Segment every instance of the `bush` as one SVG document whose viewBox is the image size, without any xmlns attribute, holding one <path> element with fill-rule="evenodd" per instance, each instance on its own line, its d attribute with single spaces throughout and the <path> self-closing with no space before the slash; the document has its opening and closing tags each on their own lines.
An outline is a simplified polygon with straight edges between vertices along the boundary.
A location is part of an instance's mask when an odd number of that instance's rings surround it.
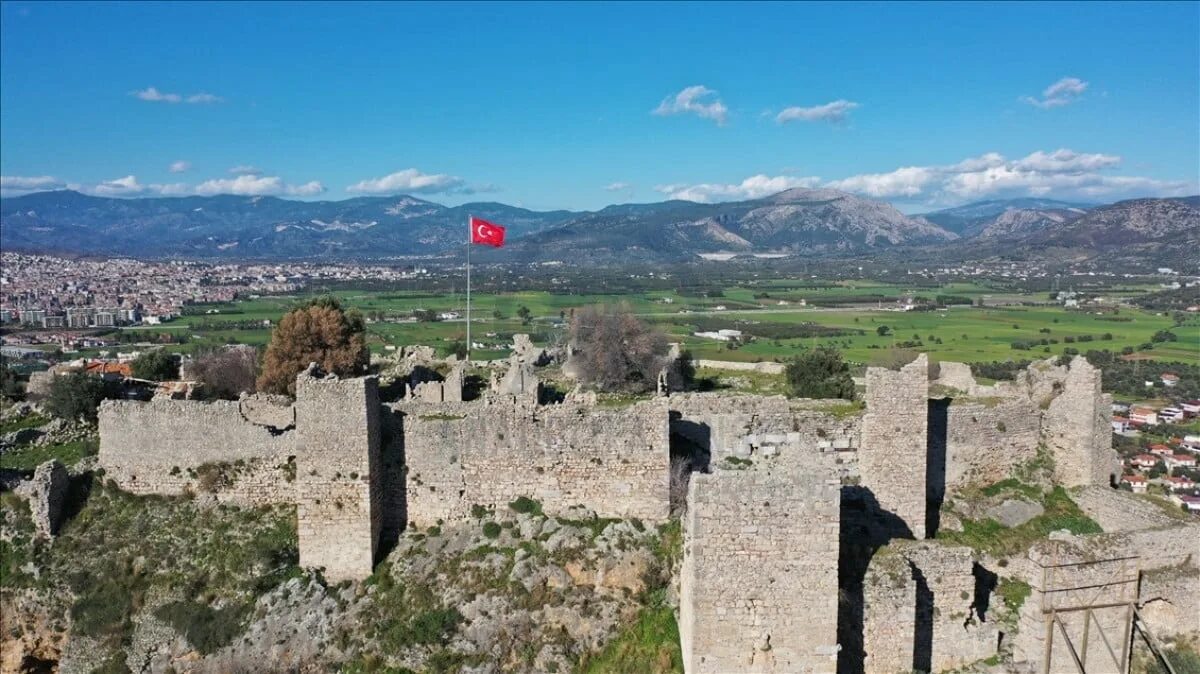
<svg viewBox="0 0 1200 674">
<path fill-rule="evenodd" d="M 15 400 L 22 400 L 24 397 L 24 385 L 15 372 L 4 365 L 0 365 L 0 396 Z"/>
<path fill-rule="evenodd" d="M 199 352 L 193 360 L 186 368 L 186 377 L 201 383 L 204 387 L 200 390 L 206 397 L 236 400 L 242 392 L 253 393 L 256 389 L 257 365 L 257 350 L 250 346 L 241 345 Z"/>
<path fill-rule="evenodd" d="M 80 373 L 72 373 L 54 377 L 45 406 L 51 414 L 62 419 L 94 423 L 97 419 L 97 414 L 100 403 L 105 399 L 119 397 L 120 393 L 119 385 L 114 382 L 107 382 L 99 378 Z"/>
<path fill-rule="evenodd" d="M 369 354 L 365 341 L 365 326 L 361 314 L 357 310 L 344 311 L 337 299 L 326 297 L 309 301 L 285 314 L 275 329 L 265 355 L 263 371 L 257 382 L 260 391 L 295 395 L 295 378 L 312 363 L 316 363 L 324 372 L 342 376 L 349 376 L 363 373 L 369 361 Z"/>
<path fill-rule="evenodd" d="M 576 364 L 579 377 L 583 383 L 608 392 L 643 392 L 655 389 L 659 373 L 670 363 L 669 345 L 664 334 L 647 326 L 634 315 L 627 304 L 587 306 L 577 310 L 572 318 L 570 329 L 572 344 L 577 349 L 572 362 Z"/>
<path fill-rule="evenodd" d="M 793 397 L 816 398 L 839 398 L 850 400 L 855 399 L 855 387 L 847 364 L 842 357 L 841 353 L 828 347 L 819 347 L 788 362 L 784 372 L 790 393 Z"/>
<path fill-rule="evenodd" d="M 179 362 L 175 355 L 162 350 L 156 350 L 142 354 L 132 361 L 131 366 L 132 374 L 135 378 L 153 381 L 170 381 L 179 379 Z"/>
<path fill-rule="evenodd" d="M 157 617 L 170 624 L 187 638 L 188 642 L 204 655 L 212 653 L 226 645 L 241 633 L 247 610 L 244 605 L 236 604 L 217 609 L 192 601 L 178 601 L 163 605 L 154 613 Z"/>
<path fill-rule="evenodd" d="M 521 496 L 509 504 L 510 509 L 519 514 L 528 514 L 539 515 L 543 514 L 542 505 L 536 500 Z"/>
<path fill-rule="evenodd" d="M 485 537 L 491 539 L 498 538 L 501 532 L 501 527 L 497 522 L 490 521 L 483 524 L 482 528 L 482 532 Z"/>
<path fill-rule="evenodd" d="M 885 336 L 889 335 L 891 331 L 889 327 L 885 325 L 881 325 L 876 329 L 877 335 L 881 336 Z"/>
</svg>

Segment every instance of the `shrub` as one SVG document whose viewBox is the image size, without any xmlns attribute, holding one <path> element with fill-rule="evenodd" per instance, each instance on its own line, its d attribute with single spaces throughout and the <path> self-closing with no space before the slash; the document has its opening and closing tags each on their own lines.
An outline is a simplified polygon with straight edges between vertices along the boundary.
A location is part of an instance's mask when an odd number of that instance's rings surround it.
<svg viewBox="0 0 1200 674">
<path fill-rule="evenodd" d="M 517 513 L 524 514 L 543 515 L 542 505 L 536 500 L 521 496 L 509 504 L 510 509 Z"/>
<path fill-rule="evenodd" d="M 785 373 L 790 395 L 794 397 L 819 398 L 840 398 L 851 400 L 855 399 L 855 387 L 847 364 L 842 357 L 841 353 L 828 347 L 819 347 L 793 359 L 786 364 Z"/>
<path fill-rule="evenodd" d="M 99 406 L 104 399 L 118 397 L 120 393 L 119 385 L 114 382 L 107 382 L 99 378 L 80 373 L 71 373 L 54 377 L 50 387 L 49 395 L 45 403 L 46 409 L 54 416 L 68 420 L 79 420 L 95 423 Z"/>
<path fill-rule="evenodd" d="M 244 618 L 247 613 L 247 606 L 237 604 L 215 609 L 210 606 L 192 601 L 175 601 L 162 606 L 154 613 L 157 617 L 170 624 L 179 632 L 202 654 L 210 654 L 231 642 L 242 631 Z"/>
<path fill-rule="evenodd" d="M 493 539 L 498 538 L 501 532 L 501 526 L 497 523 L 493 521 L 490 521 L 483 524 L 482 529 L 483 534 L 486 538 Z"/>
<path fill-rule="evenodd" d="M 337 299 L 326 297 L 309 301 L 285 314 L 273 332 L 265 355 L 263 371 L 257 382 L 259 390 L 294 395 L 296 376 L 314 362 L 325 372 L 345 376 L 362 373 L 368 363 L 369 355 L 365 341 L 365 326 L 361 314 L 357 310 L 344 311 Z"/>
<path fill-rule="evenodd" d="M 160 381 L 177 380 L 179 376 L 179 362 L 175 355 L 162 350 L 154 350 L 140 355 L 131 363 L 132 377 L 153 381 Z"/>
</svg>

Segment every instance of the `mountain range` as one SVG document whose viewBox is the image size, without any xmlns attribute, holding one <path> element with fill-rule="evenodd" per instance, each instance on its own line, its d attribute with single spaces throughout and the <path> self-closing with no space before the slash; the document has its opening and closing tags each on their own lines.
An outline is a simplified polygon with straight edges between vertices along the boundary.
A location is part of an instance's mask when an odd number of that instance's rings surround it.
<svg viewBox="0 0 1200 674">
<path fill-rule="evenodd" d="M 265 196 L 223 196 L 123 199 L 91 196 L 71 191 L 44 192 L 0 199 L 0 248 L 55 253 L 247 260 L 378 259 L 461 254 L 467 216 L 476 215 L 508 226 L 508 242 L 503 250 L 478 250 L 481 261 L 687 261 L 702 255 L 818 256 L 873 253 L 908 248 L 955 251 L 968 257 L 1010 253 L 1015 250 L 1057 249 L 1077 258 L 1113 253 L 1174 260 L 1200 244 L 1200 197 L 1129 200 L 1106 205 L 1071 203 L 1045 199 L 990 200 L 919 215 L 905 215 L 887 203 L 828 189 L 794 189 L 758 199 L 710 204 L 675 200 L 656 203 L 614 205 L 594 212 L 537 211 L 491 202 L 449 207 L 411 196 L 363 197 L 339 201 L 294 201 Z"/>
</svg>

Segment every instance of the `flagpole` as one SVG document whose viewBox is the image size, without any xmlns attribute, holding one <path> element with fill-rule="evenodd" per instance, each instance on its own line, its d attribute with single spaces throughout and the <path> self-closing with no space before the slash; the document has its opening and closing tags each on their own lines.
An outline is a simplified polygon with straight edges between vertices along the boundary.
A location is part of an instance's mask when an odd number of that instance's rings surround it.
<svg viewBox="0 0 1200 674">
<path fill-rule="evenodd" d="M 472 344 L 471 339 L 471 280 L 470 253 L 472 236 L 471 225 L 471 216 L 468 214 L 468 235 L 466 243 L 467 248 L 466 257 L 466 278 L 467 282 L 466 299 L 466 334 L 467 360 L 469 361 Z"/>
</svg>

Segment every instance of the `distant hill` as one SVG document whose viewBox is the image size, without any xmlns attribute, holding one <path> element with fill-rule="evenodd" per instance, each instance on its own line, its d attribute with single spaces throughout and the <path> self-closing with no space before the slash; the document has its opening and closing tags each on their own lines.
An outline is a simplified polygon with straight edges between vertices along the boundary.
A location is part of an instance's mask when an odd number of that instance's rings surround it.
<svg viewBox="0 0 1200 674">
<path fill-rule="evenodd" d="M 198 197 L 119 199 L 89 196 L 71 191 L 54 191 L 0 199 L 0 240 L 6 249 L 20 248 L 35 250 L 126 255 L 290 259 L 325 257 L 345 258 L 435 254 L 466 241 L 466 219 L 470 213 L 507 224 L 514 238 L 567 221 L 576 214 L 565 211 L 538 212 L 497 203 L 477 203 L 448 207 L 410 196 L 354 198 L 342 201 L 301 202 L 269 197 L 218 196 Z"/>
<path fill-rule="evenodd" d="M 615 206 L 574 218 L 566 223 L 514 242 L 514 253 L 531 258 L 570 259 L 580 257 L 618 259 L 689 259 L 707 253 L 818 255 L 940 243 L 958 238 L 936 225 L 906 217 L 891 205 L 832 190 L 793 189 L 762 199 L 711 204 L 676 201 L 636 206 Z"/>
<path fill-rule="evenodd" d="M 473 203 L 451 208 L 410 196 L 354 198 L 343 201 L 300 202 L 270 197 L 225 196 L 129 199 L 95 197 L 69 191 L 45 192 L 0 200 L 3 242 L 7 248 L 123 255 L 293 259 L 325 257 L 352 258 L 435 254 L 454 250 L 465 238 L 465 219 L 470 213 L 508 225 L 510 243 L 504 257 L 549 258 L 582 252 L 591 257 L 632 255 L 643 259 L 687 259 L 700 253 L 723 251 L 816 254 L 951 240 L 954 235 L 926 222 L 909 219 L 889 205 L 830 190 L 793 190 L 763 199 L 710 205 L 683 201 L 619 205 L 586 214 L 566 211 L 538 212 L 497 203 Z"/>
<path fill-rule="evenodd" d="M 535 211 L 493 202 L 448 207 L 412 196 L 364 197 L 338 201 L 299 202 L 270 197 L 225 196 L 127 199 L 96 197 L 65 190 L 0 199 L 0 246 L 4 249 L 64 253 L 215 259 L 369 259 L 462 254 L 467 216 L 472 213 L 508 226 L 508 244 L 501 250 L 476 248 L 480 261 L 562 261 L 566 262 L 681 261 L 708 254 L 810 256 L 881 253 L 892 250 L 920 248 L 924 255 L 962 260 L 1002 256 L 1121 259 L 1183 267 L 1195 264 L 1194 251 L 1200 248 L 1200 197 L 1129 200 L 1101 207 L 1041 199 L 986 201 L 918 216 L 906 216 L 888 204 L 829 189 L 794 189 L 760 199 L 710 204 L 675 200 L 656 203 L 613 205 L 595 212 Z"/>
<path fill-rule="evenodd" d="M 1097 208 L 1075 219 L 1040 230 L 1022 241 L 1024 245 L 1080 250 L 1099 254 L 1114 253 L 1123 256 L 1153 256 L 1165 265 L 1182 263 L 1194 267 L 1200 250 L 1200 196 L 1175 199 L 1132 199 Z"/>
<path fill-rule="evenodd" d="M 926 213 L 921 216 L 926 220 L 966 238 L 974 237 L 983 233 L 1000 219 L 1001 226 L 993 229 L 989 236 L 999 236 L 1031 232 L 1048 223 L 1061 221 L 1083 213 L 1094 205 L 1039 198 L 1018 198 L 1014 199 L 979 201 L 952 208 Z M 1014 211 L 1020 212 L 1015 215 L 1009 215 Z"/>
</svg>

